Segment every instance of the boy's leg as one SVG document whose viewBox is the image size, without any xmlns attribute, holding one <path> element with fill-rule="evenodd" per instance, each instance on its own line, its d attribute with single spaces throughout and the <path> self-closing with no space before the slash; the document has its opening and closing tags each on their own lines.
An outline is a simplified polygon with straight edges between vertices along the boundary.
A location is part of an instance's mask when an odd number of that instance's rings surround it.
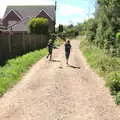
<svg viewBox="0 0 120 120">
<path fill-rule="evenodd" d="M 45 57 L 48 58 L 50 54 L 48 53 L 49 54 Z"/>
<path fill-rule="evenodd" d="M 49 57 L 51 53 L 51 49 L 49 47 L 48 52 L 47 59 Z"/>
<path fill-rule="evenodd" d="M 52 48 L 50 51 L 50 55 L 49 53 L 50 57 L 50 60 L 52 60 Z"/>
<path fill-rule="evenodd" d="M 68 64 L 68 59 L 66 59 L 66 64 Z"/>
<path fill-rule="evenodd" d="M 52 60 L 52 54 L 50 54 L 50 60 Z"/>
<path fill-rule="evenodd" d="M 69 54 L 69 52 L 67 52 L 65 53 L 66 59 L 66 64 L 68 64 Z"/>
</svg>

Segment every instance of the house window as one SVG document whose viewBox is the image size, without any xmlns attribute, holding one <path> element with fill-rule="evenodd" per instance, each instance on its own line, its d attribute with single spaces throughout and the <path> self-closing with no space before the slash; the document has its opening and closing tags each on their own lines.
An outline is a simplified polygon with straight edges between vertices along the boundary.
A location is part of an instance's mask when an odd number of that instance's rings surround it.
<svg viewBox="0 0 120 120">
<path fill-rule="evenodd" d="M 8 21 L 8 26 L 9 26 L 13 25 L 17 23 L 17 21 L 11 20 L 13 21 Z"/>
</svg>

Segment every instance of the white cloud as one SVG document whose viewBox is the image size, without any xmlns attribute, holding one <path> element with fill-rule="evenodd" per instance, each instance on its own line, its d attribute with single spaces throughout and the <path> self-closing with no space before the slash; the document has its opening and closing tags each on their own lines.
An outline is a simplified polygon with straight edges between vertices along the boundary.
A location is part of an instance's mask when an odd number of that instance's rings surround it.
<svg viewBox="0 0 120 120">
<path fill-rule="evenodd" d="M 62 4 L 58 6 L 58 12 L 59 14 L 67 16 L 80 14 L 84 14 L 87 12 L 85 10 L 79 7 L 70 5 Z"/>
<path fill-rule="evenodd" d="M 87 13 L 86 9 L 81 8 L 81 7 L 68 4 L 58 4 L 57 9 L 57 25 L 55 26 L 58 26 L 60 24 L 67 25 L 71 24 L 75 24 L 79 22 L 83 22 L 86 14 L 87 14 Z"/>
<path fill-rule="evenodd" d="M 6 7 L 6 6 L 11 5 L 49 5 L 54 4 L 54 1 L 52 0 L 0 0 L 0 17 L 2 17 L 5 11 Z"/>
<path fill-rule="evenodd" d="M 82 17 L 75 17 L 77 18 L 73 18 L 70 20 L 63 20 L 65 19 L 61 20 L 58 20 L 56 26 L 60 25 L 58 24 L 69 25 L 71 24 L 76 25 L 78 23 L 82 23 L 83 21 L 87 19 L 87 16 L 86 18 Z"/>
<path fill-rule="evenodd" d="M 6 7 L 4 6 L 1 7 L 0 5 L 0 18 L 2 18 L 4 14 L 5 10 Z"/>
</svg>

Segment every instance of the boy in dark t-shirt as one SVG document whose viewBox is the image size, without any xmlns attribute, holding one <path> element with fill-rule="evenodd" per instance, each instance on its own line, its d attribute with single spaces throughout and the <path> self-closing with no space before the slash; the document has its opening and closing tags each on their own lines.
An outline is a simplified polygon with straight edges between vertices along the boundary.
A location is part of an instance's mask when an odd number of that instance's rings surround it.
<svg viewBox="0 0 120 120">
<path fill-rule="evenodd" d="M 71 48 L 71 45 L 69 40 L 67 40 L 67 42 L 65 44 L 65 54 L 66 60 L 66 64 L 68 64 L 69 57 Z"/>
<path fill-rule="evenodd" d="M 48 52 L 47 59 L 50 55 L 50 61 L 52 58 L 52 52 L 54 45 L 53 46 L 53 42 L 50 38 L 48 45 Z"/>
</svg>

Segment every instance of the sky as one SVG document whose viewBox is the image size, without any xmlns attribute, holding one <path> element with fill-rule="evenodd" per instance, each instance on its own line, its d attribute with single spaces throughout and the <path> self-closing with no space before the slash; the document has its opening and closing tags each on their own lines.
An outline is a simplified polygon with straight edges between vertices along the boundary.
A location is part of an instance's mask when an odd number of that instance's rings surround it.
<svg viewBox="0 0 120 120">
<path fill-rule="evenodd" d="M 87 18 L 93 17 L 93 14 L 95 10 L 95 8 L 94 1 L 96 0 L 56 0 L 57 2 L 56 20 L 56 26 L 58 26 L 60 24 L 67 25 L 72 24 L 76 25 L 75 24 L 83 22 L 83 21 L 89 19 Z M 55 0 L 0 0 L 0 18 L 4 17 L 3 16 L 7 5 L 53 5 L 55 4 Z"/>
</svg>

